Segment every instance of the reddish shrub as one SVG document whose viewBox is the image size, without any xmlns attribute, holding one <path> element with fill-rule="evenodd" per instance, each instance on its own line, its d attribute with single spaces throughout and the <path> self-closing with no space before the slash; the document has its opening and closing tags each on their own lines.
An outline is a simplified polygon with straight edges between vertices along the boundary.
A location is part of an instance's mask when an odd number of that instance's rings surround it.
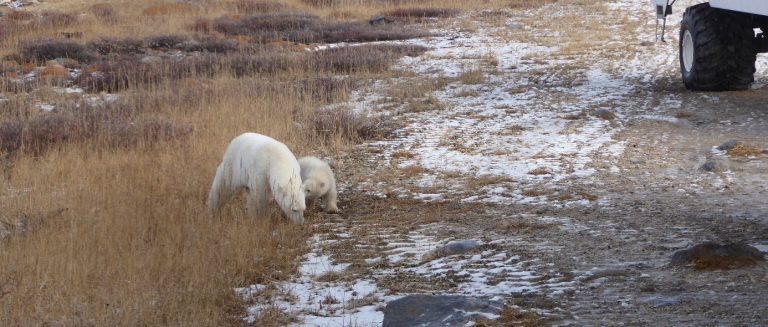
<svg viewBox="0 0 768 327">
<path fill-rule="evenodd" d="M 31 12 L 23 10 L 14 10 L 12 11 L 11 11 L 5 15 L 6 19 L 11 20 L 19 21 L 28 20 L 35 18 L 35 15 Z"/>
</svg>

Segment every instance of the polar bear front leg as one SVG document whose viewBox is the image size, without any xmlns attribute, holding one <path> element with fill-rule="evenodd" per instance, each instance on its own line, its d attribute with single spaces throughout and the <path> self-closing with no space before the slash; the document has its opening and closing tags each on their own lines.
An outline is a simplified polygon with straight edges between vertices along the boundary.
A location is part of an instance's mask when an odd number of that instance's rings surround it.
<svg viewBox="0 0 768 327">
<path fill-rule="evenodd" d="M 262 191 L 254 190 L 250 189 L 246 197 L 246 206 L 247 214 L 252 217 L 267 217 L 267 210 L 268 198 L 266 192 Z"/>
<path fill-rule="evenodd" d="M 231 182 L 227 174 L 226 166 L 223 164 L 218 168 L 208 195 L 207 206 L 209 216 L 215 216 L 221 208 L 231 200 L 235 192 Z"/>
<path fill-rule="evenodd" d="M 335 183 L 331 183 L 330 189 L 329 189 L 327 194 L 324 197 L 324 201 L 326 212 L 331 213 L 339 213 L 340 211 L 337 206 L 337 191 Z"/>
</svg>

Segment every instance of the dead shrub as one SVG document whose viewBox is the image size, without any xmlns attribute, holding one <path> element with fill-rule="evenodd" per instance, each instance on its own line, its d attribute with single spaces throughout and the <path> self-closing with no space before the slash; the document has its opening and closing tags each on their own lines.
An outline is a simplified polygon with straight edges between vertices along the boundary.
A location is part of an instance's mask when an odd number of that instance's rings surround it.
<svg viewBox="0 0 768 327">
<path fill-rule="evenodd" d="M 536 176 L 544 175 L 548 175 L 552 173 L 545 167 L 538 167 L 528 172 L 528 174 Z"/>
<path fill-rule="evenodd" d="M 516 9 L 524 9 L 538 7 L 549 4 L 557 2 L 557 0 L 540 0 L 536 1 L 524 0 L 510 0 L 507 5 L 509 8 Z"/>
<path fill-rule="evenodd" d="M 115 17 L 116 13 L 114 7 L 108 3 L 98 3 L 90 6 L 90 12 L 98 18 L 103 19 Z"/>
<path fill-rule="evenodd" d="M 289 8 L 284 4 L 273 1 L 247 0 L 240 0 L 235 3 L 235 8 L 240 14 L 250 15 L 264 13 L 269 13 L 283 11 Z"/>
<path fill-rule="evenodd" d="M 14 21 L 20 21 L 31 20 L 35 18 L 35 14 L 31 12 L 23 10 L 15 10 L 7 13 L 5 16 L 6 19 Z"/>
<path fill-rule="evenodd" d="M 155 36 L 150 36 L 145 38 L 145 43 L 149 48 L 156 49 L 170 49 L 175 48 L 185 42 L 189 41 L 191 37 L 184 35 L 159 35 Z"/>
<path fill-rule="evenodd" d="M 91 61 L 94 57 L 87 47 L 73 41 L 44 39 L 40 39 L 24 43 L 21 48 L 20 57 L 25 61 L 35 61 L 40 62 L 60 58 L 68 58 L 76 60 L 82 63 Z"/>
<path fill-rule="evenodd" d="M 407 8 L 397 9 L 385 12 L 381 15 L 389 17 L 412 19 L 435 18 L 453 17 L 457 15 L 461 12 L 459 10 L 451 8 L 428 8 Z"/>
<path fill-rule="evenodd" d="M 256 43 L 264 43 L 276 40 L 284 40 L 303 43 L 369 42 L 373 41 L 400 40 L 425 36 L 430 34 L 425 32 L 394 25 L 388 25 L 372 26 L 364 22 L 329 22 L 321 20 L 317 16 L 300 13 L 275 13 L 255 15 L 239 19 L 227 17 L 219 18 L 213 21 L 213 29 L 219 32 L 230 35 L 249 35 Z"/>
<path fill-rule="evenodd" d="M 422 46 L 410 45 L 377 44 L 375 45 L 349 46 L 329 49 L 315 52 L 309 60 L 309 66 L 314 69 L 331 71 L 336 72 L 353 72 L 357 71 L 378 72 L 386 70 L 394 61 L 404 56 L 418 56 L 428 49 Z"/>
<path fill-rule="evenodd" d="M 339 135 L 347 139 L 355 141 L 367 140 L 385 138 L 391 136 L 399 126 L 397 121 L 386 115 L 381 115 L 371 116 L 367 114 L 358 113 L 348 108 L 330 108 L 326 109 L 318 109 L 310 119 L 316 133 L 325 138 L 329 138 L 334 135 Z"/>
<path fill-rule="evenodd" d="M 201 18 L 197 18 L 190 27 L 193 31 L 201 33 L 210 33 L 212 29 L 212 21 L 209 19 Z"/>
<path fill-rule="evenodd" d="M 756 146 L 751 144 L 738 143 L 734 145 L 734 146 L 727 150 L 727 153 L 732 156 L 747 157 L 752 157 L 760 155 L 766 152 L 762 149 Z"/>
<path fill-rule="evenodd" d="M 319 20 L 318 16 L 302 13 L 273 13 L 271 14 L 260 14 L 237 19 L 229 17 L 222 17 L 218 18 L 213 21 L 213 29 L 224 34 L 235 35 L 262 35 L 263 42 L 269 41 L 275 39 L 281 39 L 281 32 L 295 30 L 313 29 Z"/>
<path fill-rule="evenodd" d="M 83 104 L 79 107 L 64 108 L 58 112 L 41 115 L 28 120 L 4 122 L 0 124 L 0 151 L 7 154 L 13 154 L 19 151 L 25 151 L 37 156 L 54 147 L 69 143 L 102 140 L 109 146 L 118 147 L 132 146 L 142 142 L 151 142 L 167 140 L 187 135 L 192 131 L 190 126 L 177 124 L 169 120 L 136 117 L 135 109 L 121 104 L 116 104 L 105 106 L 93 106 Z"/>
<path fill-rule="evenodd" d="M 300 58 L 294 55 L 276 52 L 261 52 L 252 54 L 239 54 L 223 59 L 225 63 L 224 65 L 230 71 L 233 76 L 238 77 L 250 76 L 263 73 L 274 73 L 299 68 L 301 63 Z"/>
<path fill-rule="evenodd" d="M 113 54 L 113 53 L 122 55 L 139 54 L 144 52 L 144 43 L 142 40 L 131 38 L 117 39 L 119 38 L 99 38 L 88 43 L 88 47 L 92 48 L 99 54 L 104 55 Z"/>
<path fill-rule="evenodd" d="M 209 37 L 198 40 L 194 40 L 186 42 L 180 45 L 183 51 L 190 52 L 199 51 L 199 52 L 222 53 L 237 51 L 239 47 L 237 42 L 231 40 L 212 38 L 214 37 Z"/>
<path fill-rule="evenodd" d="M 161 4 L 148 7 L 143 10 L 142 13 L 147 16 L 174 15 L 188 15 L 197 14 L 201 9 L 193 4 L 189 3 L 171 3 L 169 4 Z"/>
<path fill-rule="evenodd" d="M 52 10 L 42 11 L 40 18 L 36 21 L 36 25 L 40 27 L 48 26 L 57 27 L 62 27 L 67 26 L 73 24 L 77 21 L 77 17 L 75 15 L 58 11 Z"/>
<path fill-rule="evenodd" d="M 367 42 L 410 39 L 429 35 L 428 33 L 395 25 L 381 25 L 373 26 L 364 22 L 342 22 L 340 23 L 329 23 L 322 25 L 319 29 L 304 31 L 297 31 L 287 36 L 288 39 L 297 42 L 310 43 L 319 42 L 328 43 L 351 42 Z"/>
<path fill-rule="evenodd" d="M 300 90 L 298 93 L 302 99 L 309 99 L 323 103 L 331 103 L 337 101 L 343 97 L 347 92 L 353 88 L 353 84 L 349 79 L 330 77 L 320 77 L 318 78 L 310 78 L 302 80 L 299 83 Z"/>
</svg>

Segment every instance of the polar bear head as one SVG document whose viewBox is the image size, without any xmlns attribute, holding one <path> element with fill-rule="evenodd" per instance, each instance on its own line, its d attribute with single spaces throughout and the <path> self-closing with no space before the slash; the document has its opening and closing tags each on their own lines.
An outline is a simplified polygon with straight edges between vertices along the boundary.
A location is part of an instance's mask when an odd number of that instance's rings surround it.
<svg viewBox="0 0 768 327">
<path fill-rule="evenodd" d="M 304 194 L 306 199 L 310 201 L 320 197 L 328 192 L 329 188 L 328 182 L 320 181 L 311 178 L 303 181 L 302 184 L 302 190 Z"/>
<path fill-rule="evenodd" d="M 297 191 L 285 192 L 289 194 L 290 201 L 287 207 L 283 210 L 290 219 L 296 223 L 302 224 L 304 220 L 304 212 L 306 209 L 305 197 L 302 191 L 297 189 Z"/>
</svg>

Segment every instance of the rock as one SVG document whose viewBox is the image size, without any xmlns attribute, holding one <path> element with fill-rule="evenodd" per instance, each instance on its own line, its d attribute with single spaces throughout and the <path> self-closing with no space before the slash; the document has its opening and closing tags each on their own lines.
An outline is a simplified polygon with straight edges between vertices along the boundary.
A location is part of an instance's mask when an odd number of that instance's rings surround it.
<svg viewBox="0 0 768 327">
<path fill-rule="evenodd" d="M 479 318 L 495 319 L 503 309 L 503 303 L 470 297 L 453 295 L 410 295 L 400 299 L 389 302 L 384 311 L 383 327 L 402 327 L 417 326 L 424 327 L 463 326 L 472 321 Z"/>
<path fill-rule="evenodd" d="M 706 242 L 685 250 L 681 250 L 674 253 L 671 259 L 671 265 L 684 266 L 692 265 L 697 269 L 729 269 L 750 266 L 765 260 L 763 253 L 754 247 L 741 243 L 734 243 L 722 245 L 712 242 Z"/>
<path fill-rule="evenodd" d="M 593 112 L 593 115 L 602 119 L 607 120 L 612 120 L 616 118 L 615 114 L 612 112 L 606 109 L 600 109 Z"/>
<path fill-rule="evenodd" d="M 645 40 L 647 41 L 643 41 L 639 44 L 642 46 L 651 46 L 655 43 L 651 41 L 649 41 Z"/>
<path fill-rule="evenodd" d="M 700 170 L 708 172 L 723 172 L 729 170 L 729 166 L 727 161 L 721 158 L 717 158 L 711 157 L 713 158 L 707 158 L 705 162 L 699 167 Z"/>
<path fill-rule="evenodd" d="M 424 255 L 422 261 L 424 262 L 433 260 L 441 257 L 464 253 L 478 247 L 479 243 L 474 240 L 459 240 L 457 241 L 450 242 L 436 249 L 429 252 Z"/>
<path fill-rule="evenodd" d="M 377 25 L 381 24 L 390 23 L 394 22 L 394 20 L 386 17 L 384 16 L 374 16 L 369 19 L 369 24 L 372 25 Z"/>
<path fill-rule="evenodd" d="M 718 150 L 722 151 L 726 151 L 730 150 L 739 144 L 740 144 L 740 142 L 736 140 L 729 140 L 717 147 Z"/>
</svg>

